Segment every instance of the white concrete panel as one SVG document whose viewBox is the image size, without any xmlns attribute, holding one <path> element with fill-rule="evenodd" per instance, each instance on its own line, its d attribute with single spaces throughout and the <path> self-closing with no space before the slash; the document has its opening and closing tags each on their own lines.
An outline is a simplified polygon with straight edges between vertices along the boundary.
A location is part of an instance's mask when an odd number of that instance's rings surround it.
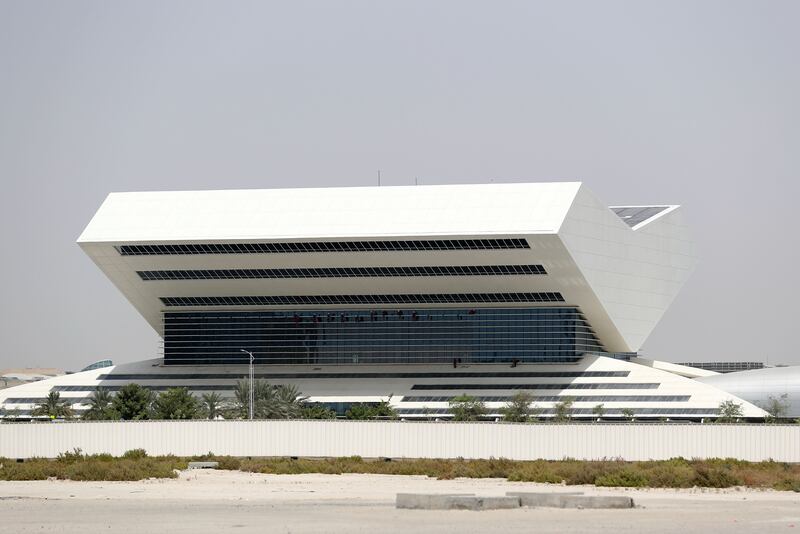
<svg viewBox="0 0 800 534">
<path fill-rule="evenodd" d="M 632 229 L 582 186 L 558 234 L 602 306 L 603 313 L 596 310 L 586 311 L 590 324 L 598 324 L 601 339 L 611 339 L 614 329 L 618 332 L 621 345 L 611 344 L 610 350 L 621 352 L 637 352 L 656 325 L 693 269 L 695 263 L 694 248 L 678 206 L 672 206 L 654 218 Z M 605 314 L 614 326 L 610 331 L 596 319 Z"/>
<path fill-rule="evenodd" d="M 555 183 L 326 188 L 119 193 L 110 194 L 78 240 L 82 243 L 190 240 L 297 239 L 521 233 L 551 233 L 557 230 L 580 184 L 565 182 Z"/>
</svg>

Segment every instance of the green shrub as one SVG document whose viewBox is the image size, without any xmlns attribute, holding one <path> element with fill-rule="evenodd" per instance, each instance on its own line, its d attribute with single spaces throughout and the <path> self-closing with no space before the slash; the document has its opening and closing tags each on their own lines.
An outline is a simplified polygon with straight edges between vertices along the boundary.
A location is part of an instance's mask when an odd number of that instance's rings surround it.
<svg viewBox="0 0 800 534">
<path fill-rule="evenodd" d="M 142 459 L 148 456 L 147 451 L 141 448 L 137 448 L 139 449 L 134 449 L 126 451 L 121 458 L 134 459 Z"/>
<path fill-rule="evenodd" d="M 73 451 L 68 451 L 61 453 L 57 456 L 57 461 L 61 463 L 70 464 L 84 459 L 81 448 L 74 448 Z"/>
<path fill-rule="evenodd" d="M 597 476 L 594 483 L 598 486 L 625 487 L 646 487 L 648 484 L 648 478 L 640 471 L 634 468 L 626 466 L 618 470 L 610 472 Z"/>
<path fill-rule="evenodd" d="M 421 475 L 441 479 L 468 478 L 495 478 L 526 482 L 580 484 L 619 487 L 689 487 L 694 486 L 722 488 L 738 485 L 800 492 L 800 465 L 777 462 L 753 463 L 730 459 L 690 460 L 676 458 L 665 461 L 627 462 L 619 460 L 581 461 L 570 459 L 559 461 L 514 461 L 502 458 L 476 460 L 454 459 L 449 460 L 437 459 L 396 460 L 364 459 L 358 456 L 321 459 L 297 458 L 241 458 L 215 455 L 208 453 L 191 459 L 217 461 L 220 469 L 260 473 L 283 474 L 321 473 L 326 474 L 360 473 L 398 475 Z M 135 449 L 115 458 L 108 454 L 86 455 L 79 449 L 60 454 L 56 460 L 34 458 L 21 463 L 0 458 L 0 480 L 44 480 L 51 478 L 78 480 L 134 481 L 149 478 L 175 478 L 177 470 L 185 469 L 190 459 L 171 456 L 150 456 L 142 449 Z"/>
<path fill-rule="evenodd" d="M 718 465 L 710 465 L 706 463 L 699 463 L 694 466 L 695 470 L 695 485 L 703 487 L 724 488 L 735 486 L 743 484 L 743 481 L 730 470 Z"/>
<path fill-rule="evenodd" d="M 780 480 L 773 485 L 773 489 L 784 491 L 792 491 L 800 493 L 800 479 L 785 478 Z"/>
<path fill-rule="evenodd" d="M 691 466 L 684 464 L 684 465 L 660 462 L 654 462 L 645 468 L 649 487 L 678 488 L 685 488 L 694 486 L 696 484 L 695 477 L 695 471 Z"/>
</svg>

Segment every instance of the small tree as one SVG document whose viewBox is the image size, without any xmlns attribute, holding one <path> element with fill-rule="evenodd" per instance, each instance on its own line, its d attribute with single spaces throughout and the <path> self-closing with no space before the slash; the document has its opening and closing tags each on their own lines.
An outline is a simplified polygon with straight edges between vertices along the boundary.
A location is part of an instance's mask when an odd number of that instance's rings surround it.
<svg viewBox="0 0 800 534">
<path fill-rule="evenodd" d="M 363 403 L 354 403 L 348 408 L 345 413 L 345 418 L 353 420 L 367 420 L 372 418 L 374 414 L 373 406 Z"/>
<path fill-rule="evenodd" d="M 384 419 L 397 419 L 397 412 L 391 405 L 387 399 L 378 403 L 359 403 L 351 405 L 345 414 L 346 419 L 359 420 L 367 420 L 379 418 Z"/>
<path fill-rule="evenodd" d="M 742 405 L 732 400 L 725 400 L 720 403 L 717 412 L 718 417 L 716 422 L 721 422 L 728 423 L 737 421 L 743 416 Z"/>
<path fill-rule="evenodd" d="M 392 396 L 393 395 L 389 395 L 388 399 L 380 401 L 377 405 L 374 406 L 374 417 L 381 419 L 397 419 L 398 415 L 396 410 L 390 403 Z"/>
<path fill-rule="evenodd" d="M 153 403 L 153 416 L 158 419 L 175 420 L 180 420 L 193 419 L 197 417 L 200 406 L 196 398 L 190 393 L 186 387 L 178 387 L 168 389 L 157 396 Z"/>
<path fill-rule="evenodd" d="M 529 393 L 525 392 L 518 392 L 513 396 L 505 406 L 500 409 L 503 421 L 514 422 L 526 422 L 530 421 L 533 412 L 531 405 L 534 397 Z"/>
<path fill-rule="evenodd" d="M 621 410 L 621 415 L 629 421 L 632 422 L 635 420 L 635 412 L 633 409 L 629 408 L 625 408 Z"/>
<path fill-rule="evenodd" d="M 316 419 L 321 420 L 330 419 L 334 419 L 338 416 L 335 411 L 326 407 L 322 404 L 318 403 L 305 403 L 302 408 L 301 415 L 301 419 Z"/>
<path fill-rule="evenodd" d="M 600 404 L 595 405 L 592 410 L 593 413 L 597 419 L 597 420 L 601 420 L 604 416 L 606 412 L 605 407 L 604 409 L 604 404 L 600 403 Z"/>
<path fill-rule="evenodd" d="M 790 404 L 788 398 L 788 394 L 785 393 L 777 397 L 770 395 L 765 403 L 764 402 L 763 408 L 769 415 L 765 420 L 769 423 L 774 422 L 780 419 L 786 418 Z"/>
<path fill-rule="evenodd" d="M 453 421 L 475 421 L 479 420 L 486 415 L 486 408 L 484 403 L 477 398 L 464 394 L 454 397 L 449 400 L 449 409 L 453 416 Z"/>
<path fill-rule="evenodd" d="M 200 410 L 204 418 L 211 420 L 215 419 L 221 415 L 225 401 L 219 393 L 215 392 L 202 394 L 200 401 Z"/>
<path fill-rule="evenodd" d="M 114 398 L 112 404 L 113 408 L 123 420 L 142 420 L 150 418 L 151 407 L 153 395 L 151 390 L 147 389 L 136 383 L 129 383 L 122 387 Z"/>
<path fill-rule="evenodd" d="M 113 401 L 114 397 L 107 388 L 97 387 L 88 400 L 89 408 L 83 415 L 83 420 L 112 420 L 119 419 L 119 415 L 115 410 L 113 406 Z"/>
<path fill-rule="evenodd" d="M 46 416 L 52 419 L 59 418 L 63 418 L 67 419 L 73 417 L 73 411 L 71 407 L 71 403 L 67 400 L 61 400 L 59 392 L 51 391 L 45 400 L 34 409 L 31 413 L 34 416 Z"/>
<path fill-rule="evenodd" d="M 0 408 L 0 417 L 3 419 L 0 422 L 5 421 L 11 421 L 16 420 L 19 416 L 19 409 L 15 407 L 13 408 Z"/>
<path fill-rule="evenodd" d="M 562 401 L 555 404 L 554 409 L 554 420 L 557 422 L 565 422 L 571 420 L 572 414 L 572 407 L 575 400 L 571 397 L 564 397 Z"/>
</svg>

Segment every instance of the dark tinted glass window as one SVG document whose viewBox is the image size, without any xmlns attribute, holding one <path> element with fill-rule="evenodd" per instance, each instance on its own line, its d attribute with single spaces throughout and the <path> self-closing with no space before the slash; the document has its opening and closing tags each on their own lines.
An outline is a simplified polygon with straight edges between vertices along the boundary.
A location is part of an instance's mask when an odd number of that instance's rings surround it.
<svg viewBox="0 0 800 534">
<path fill-rule="evenodd" d="M 253 351 L 259 364 L 329 364 L 432 363 L 563 362 L 577 361 L 583 354 L 605 352 L 578 309 L 568 307 L 507 309 L 414 309 L 164 312 L 164 355 L 166 364 L 232 364 L 247 363 L 249 358 L 241 349 Z M 436 377 L 438 373 L 421 373 L 420 377 Z M 524 373 L 510 372 L 508 376 L 525 377 Z M 545 372 L 539 372 L 529 376 L 550 376 Z M 551 375 L 565 377 L 568 371 Z M 458 373 L 459 377 L 470 377 L 469 373 Z M 489 376 L 476 370 L 475 376 Z"/>
</svg>

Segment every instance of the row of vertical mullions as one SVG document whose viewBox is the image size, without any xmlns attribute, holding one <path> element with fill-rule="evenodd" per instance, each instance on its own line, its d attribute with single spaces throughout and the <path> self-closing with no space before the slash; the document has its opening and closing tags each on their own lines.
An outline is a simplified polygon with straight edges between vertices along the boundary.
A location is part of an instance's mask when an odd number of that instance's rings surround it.
<svg viewBox="0 0 800 534">
<path fill-rule="evenodd" d="M 541 275 L 548 274 L 541 264 L 527 265 L 425 266 L 375 267 L 345 267 L 299 268 L 244 269 L 190 270 L 157 270 L 137 271 L 137 275 L 144 281 L 226 279 L 276 279 L 299 278 L 341 278 L 364 277 L 415 277 L 438 276 L 486 276 Z"/>
<path fill-rule="evenodd" d="M 525 239 L 517 238 L 498 239 L 397 240 L 338 241 L 273 242 L 267 243 L 182 243 L 118 245 L 114 247 L 122 256 L 143 255 L 177 255 L 285 253 L 324 252 L 375 252 L 400 251 L 469 250 L 529 249 L 529 245 Z"/>
<path fill-rule="evenodd" d="M 165 306 L 221 306 L 298 305 L 311 304 L 334 305 L 344 304 L 359 305 L 390 304 L 468 304 L 518 302 L 564 302 L 563 296 L 558 292 L 539 292 L 531 293 L 516 292 L 512 293 L 481 293 L 459 294 L 455 293 L 437 294 L 398 294 L 384 295 L 378 294 L 356 295 L 272 295 L 250 296 L 235 295 L 229 296 L 189 296 L 159 297 Z"/>
</svg>

